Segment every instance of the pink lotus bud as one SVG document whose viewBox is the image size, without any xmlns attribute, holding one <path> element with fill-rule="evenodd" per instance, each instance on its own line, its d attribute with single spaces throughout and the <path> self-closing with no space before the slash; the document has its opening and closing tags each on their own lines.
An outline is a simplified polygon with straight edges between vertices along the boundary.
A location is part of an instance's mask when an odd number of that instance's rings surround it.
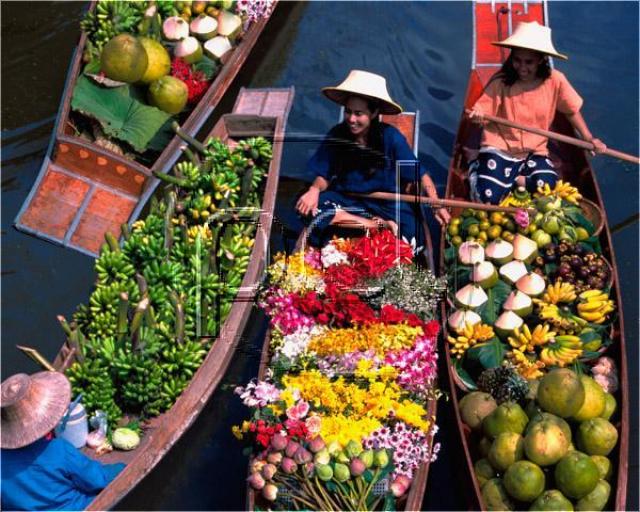
<svg viewBox="0 0 640 512">
<path fill-rule="evenodd" d="M 249 476 L 247 480 L 252 488 L 256 490 L 258 490 L 262 489 L 265 485 L 265 481 L 263 477 L 260 473 L 256 472 L 254 472 Z"/>
<path fill-rule="evenodd" d="M 360 458 L 356 457 L 355 458 L 351 460 L 349 468 L 350 468 L 350 471 L 353 476 L 359 476 L 363 474 L 366 469 L 366 467 L 364 463 Z"/>
<path fill-rule="evenodd" d="M 286 435 L 280 434 L 275 434 L 272 438 L 270 443 L 272 448 L 277 451 L 280 451 L 285 449 L 288 443 L 288 439 L 287 439 Z"/>
<path fill-rule="evenodd" d="M 314 461 L 316 464 L 320 464 L 325 465 L 329 464 L 331 457 L 327 449 L 322 449 L 316 453 L 314 457 Z"/>
<path fill-rule="evenodd" d="M 278 468 L 274 465 L 269 463 L 264 465 L 261 472 L 263 477 L 267 480 L 271 480 L 276 473 Z"/>
<path fill-rule="evenodd" d="M 269 483 L 264 486 L 262 490 L 262 494 L 264 498 L 270 501 L 275 501 L 277 497 L 278 491 L 278 490 L 277 486 L 271 483 Z"/>
<path fill-rule="evenodd" d="M 281 468 L 285 473 L 290 474 L 295 473 L 297 470 L 297 465 L 294 460 L 288 457 L 284 457 L 282 460 L 281 464 Z"/>
<path fill-rule="evenodd" d="M 303 447 L 301 445 L 296 452 L 294 456 L 294 461 L 299 464 L 304 464 L 312 461 L 313 457 L 311 453 Z"/>
<path fill-rule="evenodd" d="M 403 475 L 400 475 L 391 483 L 390 488 L 392 492 L 395 497 L 400 497 L 404 495 L 407 491 L 409 487 L 411 482 L 409 478 Z"/>
<path fill-rule="evenodd" d="M 306 475 L 306 476 L 311 477 L 313 476 L 315 466 L 313 462 L 308 462 L 304 464 L 303 468 Z"/>
<path fill-rule="evenodd" d="M 272 452 L 268 454 L 267 458 L 267 462 L 271 464 L 277 465 L 281 463 L 283 456 L 281 452 Z"/>
<path fill-rule="evenodd" d="M 285 455 L 288 457 L 294 457 L 295 454 L 300 446 L 300 444 L 294 441 L 290 440 L 287 445 L 285 449 Z"/>
<path fill-rule="evenodd" d="M 309 443 L 309 450 L 314 453 L 316 453 L 325 448 L 325 443 L 321 436 L 315 436 Z"/>
<path fill-rule="evenodd" d="M 251 463 L 250 468 L 251 473 L 252 472 L 260 472 L 262 468 L 266 463 L 264 460 L 255 458 Z"/>
</svg>

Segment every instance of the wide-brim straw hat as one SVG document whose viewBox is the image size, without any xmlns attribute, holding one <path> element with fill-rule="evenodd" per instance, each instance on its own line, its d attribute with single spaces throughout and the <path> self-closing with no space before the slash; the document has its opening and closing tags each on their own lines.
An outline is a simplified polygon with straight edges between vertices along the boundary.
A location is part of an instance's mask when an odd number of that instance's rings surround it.
<svg viewBox="0 0 640 512">
<path fill-rule="evenodd" d="M 567 60 L 568 56 L 559 53 L 555 48 L 552 42 L 550 28 L 535 21 L 531 22 L 520 22 L 511 35 L 502 41 L 496 42 L 492 42 L 493 45 L 511 48 L 519 48 L 537 51 L 544 54 L 562 59 Z"/>
<path fill-rule="evenodd" d="M 335 87 L 325 87 L 321 90 L 325 96 L 338 104 L 345 105 L 349 97 L 354 95 L 376 100 L 379 104 L 379 111 L 383 114 L 398 114 L 402 112 L 403 108 L 391 98 L 388 92 L 385 78 L 379 75 L 370 72 L 359 70 L 352 70 L 344 81 Z"/>
<path fill-rule="evenodd" d="M 64 374 L 57 372 L 45 371 L 30 375 L 22 373 L 13 375 L 4 381 L 1 386 L 1 420 L 0 445 L 2 449 L 17 449 L 28 445 L 39 439 L 52 430 L 58 423 L 66 412 L 71 400 L 71 386 Z"/>
</svg>

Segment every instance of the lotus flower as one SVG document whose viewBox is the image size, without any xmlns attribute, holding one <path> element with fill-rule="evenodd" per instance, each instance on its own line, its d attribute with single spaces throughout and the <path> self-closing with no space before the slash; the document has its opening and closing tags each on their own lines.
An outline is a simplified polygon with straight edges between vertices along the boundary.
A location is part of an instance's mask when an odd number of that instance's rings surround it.
<svg viewBox="0 0 640 512">
<path fill-rule="evenodd" d="M 320 480 L 327 481 L 331 480 L 333 477 L 333 471 L 331 466 L 323 464 L 316 464 L 315 469 L 317 475 Z"/>
<path fill-rule="evenodd" d="M 307 450 L 304 447 L 300 446 L 294 455 L 294 461 L 299 464 L 304 464 L 312 461 L 313 457 L 311 453 Z"/>
<path fill-rule="evenodd" d="M 285 455 L 288 457 L 294 457 L 295 454 L 300 446 L 300 444 L 294 441 L 290 440 L 287 445 L 285 449 Z"/>
<path fill-rule="evenodd" d="M 329 463 L 331 459 L 331 457 L 327 449 L 326 448 L 317 452 L 314 457 L 314 462 L 317 464 L 323 464 L 325 465 Z"/>
<path fill-rule="evenodd" d="M 288 474 L 292 474 L 296 472 L 297 470 L 297 466 L 296 462 L 292 459 L 288 457 L 283 457 L 282 461 L 280 466 L 283 471 Z"/>
<path fill-rule="evenodd" d="M 350 472 L 353 476 L 359 476 L 363 474 L 366 469 L 365 463 L 359 458 L 357 457 L 353 459 L 352 459 L 349 466 Z"/>
<path fill-rule="evenodd" d="M 366 468 L 370 468 L 373 464 L 374 457 L 374 453 L 371 449 L 363 451 L 360 455 L 359 459 L 360 458 L 364 464 Z"/>
<path fill-rule="evenodd" d="M 266 482 L 261 474 L 257 472 L 254 472 L 249 476 L 247 480 L 252 488 L 256 490 L 260 490 L 264 487 Z"/>
<path fill-rule="evenodd" d="M 272 438 L 270 443 L 272 448 L 277 451 L 283 450 L 287 447 L 288 441 L 287 437 L 283 434 L 277 433 Z"/>
<path fill-rule="evenodd" d="M 395 497 L 400 497 L 404 495 L 407 491 L 410 485 L 411 481 L 407 476 L 403 475 L 398 475 L 395 480 L 391 483 L 390 488 L 392 492 Z"/>
<path fill-rule="evenodd" d="M 312 415 L 314 416 L 307 417 L 305 421 L 305 425 L 309 434 L 314 435 L 319 434 L 321 427 L 321 417 L 316 415 Z"/>
<path fill-rule="evenodd" d="M 267 457 L 267 461 L 268 463 L 277 465 L 280 464 L 283 458 L 283 454 L 280 452 L 270 452 Z"/>
<path fill-rule="evenodd" d="M 263 477 L 267 480 L 271 480 L 273 477 L 277 472 L 277 467 L 273 464 L 269 463 L 264 465 L 261 472 Z"/>
<path fill-rule="evenodd" d="M 348 467 L 344 464 L 340 463 L 336 463 L 333 470 L 334 472 L 334 478 L 339 482 L 343 482 L 347 481 L 350 477 L 350 471 Z"/>
<path fill-rule="evenodd" d="M 350 440 L 346 446 L 345 449 L 346 454 L 350 457 L 357 457 L 363 450 L 362 444 L 359 442 L 354 440 Z"/>
<path fill-rule="evenodd" d="M 262 489 L 262 494 L 264 498 L 270 501 L 275 501 L 277 497 L 278 491 L 278 490 L 277 486 L 271 483 L 267 483 Z"/>
<path fill-rule="evenodd" d="M 309 450 L 314 453 L 316 453 L 324 449 L 326 445 L 324 441 L 320 436 L 315 436 L 309 443 Z"/>
<path fill-rule="evenodd" d="M 380 468 L 383 468 L 387 466 L 389 462 L 389 457 L 387 452 L 386 449 L 381 449 L 377 451 L 376 450 L 374 457 L 375 465 Z"/>
</svg>

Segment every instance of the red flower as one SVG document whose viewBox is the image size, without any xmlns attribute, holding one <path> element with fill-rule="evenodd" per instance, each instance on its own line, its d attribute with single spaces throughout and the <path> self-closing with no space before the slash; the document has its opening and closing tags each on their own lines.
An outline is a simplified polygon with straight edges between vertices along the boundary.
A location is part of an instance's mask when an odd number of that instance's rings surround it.
<svg viewBox="0 0 640 512">
<path fill-rule="evenodd" d="M 198 102 L 207 90 L 210 84 L 203 73 L 199 71 L 193 71 L 190 65 L 180 58 L 174 58 L 171 64 L 171 76 L 179 79 L 187 85 L 188 91 L 188 103 L 192 104 Z"/>
<path fill-rule="evenodd" d="M 392 305 L 385 305 L 381 308 L 380 315 L 380 321 L 386 324 L 397 324 L 402 322 L 406 320 L 406 315 L 403 311 L 398 309 Z"/>
<path fill-rule="evenodd" d="M 437 337 L 438 333 L 439 333 L 440 327 L 438 322 L 434 320 L 430 321 L 424 325 L 423 329 L 426 336 L 431 337 Z"/>
</svg>

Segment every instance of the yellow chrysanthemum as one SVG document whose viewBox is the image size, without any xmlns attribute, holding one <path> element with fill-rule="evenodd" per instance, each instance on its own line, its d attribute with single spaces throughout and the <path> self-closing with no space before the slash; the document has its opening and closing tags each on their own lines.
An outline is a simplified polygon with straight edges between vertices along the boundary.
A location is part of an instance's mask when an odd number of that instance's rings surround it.
<svg viewBox="0 0 640 512">
<path fill-rule="evenodd" d="M 369 417 L 355 418 L 342 415 L 327 415 L 322 417 L 321 431 L 320 434 L 327 445 L 336 442 L 342 447 L 346 446 L 349 441 L 353 439 L 362 439 L 369 436 L 376 430 L 382 427 L 382 423 L 376 419 Z"/>
</svg>

